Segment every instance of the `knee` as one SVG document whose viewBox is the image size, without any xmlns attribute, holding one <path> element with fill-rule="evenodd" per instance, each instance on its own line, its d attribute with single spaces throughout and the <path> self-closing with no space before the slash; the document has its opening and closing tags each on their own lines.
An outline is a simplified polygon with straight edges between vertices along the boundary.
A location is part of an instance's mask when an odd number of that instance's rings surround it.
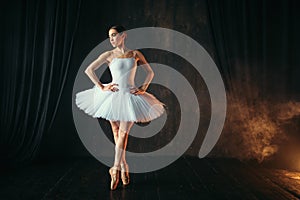
<svg viewBox="0 0 300 200">
<path fill-rule="evenodd" d="M 117 135 L 119 131 L 119 128 L 117 127 L 112 127 L 112 133 L 113 131 L 114 135 Z"/>
<path fill-rule="evenodd" d="M 124 138 L 127 136 L 127 131 L 121 130 L 120 128 L 119 133 L 119 137 Z"/>
</svg>

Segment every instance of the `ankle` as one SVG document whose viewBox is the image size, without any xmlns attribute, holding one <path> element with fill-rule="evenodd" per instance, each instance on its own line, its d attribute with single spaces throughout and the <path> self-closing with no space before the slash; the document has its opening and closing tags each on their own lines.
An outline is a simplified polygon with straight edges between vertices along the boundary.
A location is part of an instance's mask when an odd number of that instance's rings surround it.
<svg viewBox="0 0 300 200">
<path fill-rule="evenodd" d="M 113 165 L 111 168 L 111 169 L 120 170 L 121 166 L 120 168 L 120 164 L 119 166 L 117 165 Z"/>
<path fill-rule="evenodd" d="M 120 163 L 120 167 L 128 166 L 128 164 L 123 162 L 124 163 Z"/>
<path fill-rule="evenodd" d="M 128 171 L 129 169 L 128 170 L 129 167 L 127 163 L 123 163 L 120 165 L 121 171 Z"/>
</svg>

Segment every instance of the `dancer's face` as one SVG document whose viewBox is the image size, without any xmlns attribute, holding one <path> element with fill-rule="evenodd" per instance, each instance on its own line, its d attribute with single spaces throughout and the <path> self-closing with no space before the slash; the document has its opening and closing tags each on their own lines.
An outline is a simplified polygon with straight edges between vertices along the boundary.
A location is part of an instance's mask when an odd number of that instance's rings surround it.
<svg viewBox="0 0 300 200">
<path fill-rule="evenodd" d="M 110 29 L 109 32 L 109 36 L 111 45 L 114 47 L 120 46 L 124 41 L 125 37 L 125 33 L 119 33 L 114 29 Z"/>
</svg>

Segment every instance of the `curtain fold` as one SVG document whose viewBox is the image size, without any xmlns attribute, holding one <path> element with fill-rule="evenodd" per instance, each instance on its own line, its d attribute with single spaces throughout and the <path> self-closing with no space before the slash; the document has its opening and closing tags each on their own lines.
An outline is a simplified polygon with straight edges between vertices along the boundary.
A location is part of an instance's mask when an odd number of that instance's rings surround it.
<svg viewBox="0 0 300 200">
<path fill-rule="evenodd" d="M 273 1 L 267 0 L 244 0 L 240 1 L 238 0 L 222 1 L 212 0 L 207 2 L 211 32 L 213 36 L 213 42 L 215 46 L 216 58 L 221 70 L 227 86 L 227 90 L 233 95 L 243 96 L 248 99 L 252 97 L 256 93 L 256 97 L 263 98 L 271 97 L 279 99 L 282 97 L 290 97 L 296 94 L 298 90 L 295 83 L 295 77 L 292 75 L 300 61 L 296 59 L 295 53 L 300 51 L 297 45 L 299 40 L 295 33 L 299 33 L 299 28 L 295 28 L 300 24 L 296 19 L 299 19 L 299 15 L 295 8 L 300 4 L 293 0 L 288 1 L 280 0 Z M 292 80 L 286 77 L 293 77 Z"/>
<path fill-rule="evenodd" d="M 37 154 L 41 140 L 43 136 L 51 126 L 56 114 L 70 67 L 70 62 L 72 55 L 73 45 L 79 21 L 81 6 L 81 0 L 73 1 L 62 0 L 50 1 L 32 0 L 34 1 L 11 2 L 6 4 L 1 16 L 4 21 L 4 33 L 1 34 L 2 55 L 1 62 L 1 90 L 2 94 L 1 101 L 1 134 L 0 143 L 1 147 L 0 151 L 2 164 L 11 165 L 16 165 L 31 162 Z"/>
<path fill-rule="evenodd" d="M 227 1 L 207 0 L 207 7 L 209 15 L 210 27 L 215 48 L 217 62 L 225 82 L 228 101 L 227 117 L 221 137 L 215 151 L 215 155 L 245 159 L 254 159 L 260 161 L 275 154 L 276 152 L 285 148 L 287 140 L 292 140 L 293 134 L 286 126 L 295 126 L 295 119 L 300 116 L 299 89 L 299 72 L 298 68 L 300 64 L 299 55 L 295 54 L 300 51 L 299 42 L 300 24 L 299 19 L 300 15 L 296 8 L 299 7 L 299 1 L 291 0 L 277 0 L 273 1 L 267 0 L 231 0 Z"/>
</svg>

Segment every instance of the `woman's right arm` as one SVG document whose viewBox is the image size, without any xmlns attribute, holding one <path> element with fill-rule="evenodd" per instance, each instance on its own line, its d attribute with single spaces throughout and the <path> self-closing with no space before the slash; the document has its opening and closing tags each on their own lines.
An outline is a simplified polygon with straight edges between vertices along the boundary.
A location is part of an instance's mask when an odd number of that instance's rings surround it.
<svg viewBox="0 0 300 200">
<path fill-rule="evenodd" d="M 97 76 L 96 77 L 95 70 L 96 70 L 103 64 L 107 62 L 107 58 L 110 56 L 110 52 L 106 52 L 104 53 L 103 53 L 95 60 L 86 68 L 85 72 L 90 79 L 95 85 L 99 87 L 103 90 L 104 88 L 104 86 L 100 81 Z"/>
</svg>

